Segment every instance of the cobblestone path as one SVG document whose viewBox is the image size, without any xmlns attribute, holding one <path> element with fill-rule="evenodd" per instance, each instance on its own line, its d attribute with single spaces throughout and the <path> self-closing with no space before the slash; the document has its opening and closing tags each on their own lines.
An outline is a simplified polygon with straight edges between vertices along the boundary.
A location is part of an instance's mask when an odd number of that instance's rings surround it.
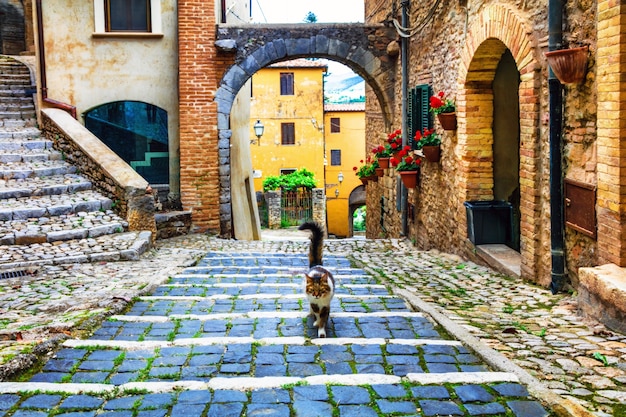
<svg viewBox="0 0 626 417">
<path fill-rule="evenodd" d="M 410 309 L 407 303 L 363 270 L 352 267 L 345 257 L 326 256 L 324 265 L 334 273 L 338 286 L 333 303 L 327 339 L 316 339 L 301 288 L 301 277 L 307 262 L 306 255 L 211 252 L 197 264 L 172 277 L 149 296 L 140 297 L 125 315 L 112 316 L 86 340 L 70 339 L 28 382 L 0 384 L 0 417 L 70 416 L 74 417 L 255 416 L 437 416 L 441 415 L 537 417 L 551 415 L 538 401 L 532 398 L 513 372 L 494 372 L 457 340 L 452 340 L 425 315 Z"/>
</svg>

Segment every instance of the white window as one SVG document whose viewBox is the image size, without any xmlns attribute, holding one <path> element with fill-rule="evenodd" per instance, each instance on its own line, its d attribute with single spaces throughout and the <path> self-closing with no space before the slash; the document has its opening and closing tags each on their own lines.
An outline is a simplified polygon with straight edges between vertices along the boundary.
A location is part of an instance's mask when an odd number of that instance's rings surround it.
<svg viewBox="0 0 626 417">
<path fill-rule="evenodd" d="M 94 35 L 118 36 L 122 35 L 133 36 L 141 35 L 162 36 L 161 13 L 161 0 L 94 0 L 94 21 L 95 30 Z"/>
</svg>

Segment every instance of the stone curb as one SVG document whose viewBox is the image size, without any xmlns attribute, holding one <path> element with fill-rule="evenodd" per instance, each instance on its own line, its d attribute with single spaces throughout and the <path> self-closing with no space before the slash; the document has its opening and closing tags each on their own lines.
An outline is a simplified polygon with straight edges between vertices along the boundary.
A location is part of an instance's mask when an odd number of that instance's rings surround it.
<svg viewBox="0 0 626 417">
<path fill-rule="evenodd" d="M 560 417 L 594 417 L 594 415 L 586 410 L 581 406 L 570 400 L 564 398 L 554 392 L 540 381 L 497 351 L 489 347 L 458 324 L 453 321 L 440 311 L 439 307 L 420 298 L 415 292 L 391 286 L 393 293 L 405 299 L 414 308 L 427 314 L 450 334 L 461 342 L 483 360 L 498 371 L 511 373 L 517 376 L 522 383 L 526 385 L 531 395 L 546 404 Z M 389 282 L 386 277 L 370 267 L 364 266 L 363 269 L 385 282 Z"/>
</svg>

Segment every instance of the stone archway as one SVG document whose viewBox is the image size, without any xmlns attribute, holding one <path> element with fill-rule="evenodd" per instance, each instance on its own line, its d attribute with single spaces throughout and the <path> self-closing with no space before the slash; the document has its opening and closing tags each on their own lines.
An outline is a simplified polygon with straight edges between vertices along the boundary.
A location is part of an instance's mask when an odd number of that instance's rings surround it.
<svg viewBox="0 0 626 417">
<path fill-rule="evenodd" d="M 252 75 L 262 68 L 277 62 L 305 57 L 325 58 L 342 63 L 364 78 L 378 98 L 386 125 L 390 125 L 392 119 L 394 74 L 395 59 L 387 54 L 387 48 L 390 43 L 395 42 L 396 33 L 394 29 L 378 25 L 343 24 L 339 25 L 307 24 L 305 25 L 276 25 L 222 26 L 218 28 L 216 45 L 221 52 L 232 54 L 233 65 L 226 69 L 215 95 L 215 101 L 217 105 L 217 128 L 220 141 L 220 155 L 230 154 L 231 122 L 231 112 L 237 94 Z M 225 209 L 231 201 L 230 188 L 222 186 L 220 190 L 220 219 L 220 235 L 231 236 L 231 212 Z M 231 176 L 230 158 L 226 158 L 219 165 L 220 184 L 227 184 Z"/>
<path fill-rule="evenodd" d="M 511 52 L 520 75 L 519 95 L 520 99 L 520 153 L 523 157 L 520 162 L 520 175 L 523 179 L 520 185 L 520 197 L 521 217 L 520 232 L 522 265 L 521 269 L 522 277 L 537 278 L 540 253 L 540 240 L 535 238 L 540 234 L 541 209 L 536 188 L 540 181 L 539 103 L 540 99 L 538 62 L 533 46 L 532 29 L 525 23 L 530 20 L 519 16 L 518 12 L 505 5 L 495 4 L 485 8 L 468 30 L 468 37 L 462 55 L 463 60 L 458 79 L 457 113 L 459 121 L 457 146 L 460 151 L 459 177 L 456 185 L 458 192 L 459 220 L 465 216 L 461 211 L 463 201 L 493 199 L 493 155 L 492 151 L 493 135 L 493 94 L 492 85 L 498 64 L 503 54 L 507 49 Z M 459 222 L 460 236 L 466 236 L 466 222 Z"/>
</svg>

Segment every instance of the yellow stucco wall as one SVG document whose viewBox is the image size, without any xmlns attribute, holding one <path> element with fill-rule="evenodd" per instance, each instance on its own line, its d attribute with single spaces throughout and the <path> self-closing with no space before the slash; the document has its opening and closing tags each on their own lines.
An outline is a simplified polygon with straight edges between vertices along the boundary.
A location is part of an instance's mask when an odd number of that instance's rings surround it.
<svg viewBox="0 0 626 417">
<path fill-rule="evenodd" d="M 328 224 L 328 233 L 341 237 L 352 236 L 349 229 L 350 201 L 350 195 L 362 183 L 354 173 L 353 166 L 360 166 L 366 155 L 365 142 L 365 115 L 363 106 L 360 111 L 326 111 L 324 118 L 326 145 L 326 156 L 328 163 L 326 167 L 327 220 Z M 331 150 L 341 150 L 341 165 L 331 166 Z M 331 118 L 340 118 L 340 132 L 331 133 L 330 122 Z M 343 175 L 343 181 L 339 183 L 338 178 L 340 171 Z M 336 197 L 336 190 L 340 191 Z"/>
<path fill-rule="evenodd" d="M 320 64 L 314 67 L 298 67 L 298 62 L 307 60 L 296 60 L 277 64 L 281 67 L 274 66 L 261 69 L 252 78 L 252 92 L 250 116 L 250 137 L 255 139 L 253 126 L 258 119 L 266 127 L 259 144 L 251 144 L 252 166 L 255 173 L 254 185 L 256 190 L 263 190 L 262 181 L 269 176 L 279 176 L 282 169 L 296 169 L 305 168 L 314 173 L 318 188 L 324 185 L 323 85 L 323 77 L 326 67 Z M 294 95 L 280 95 L 280 76 L 281 72 L 294 72 Z M 295 145 L 281 145 L 281 123 L 290 123 L 294 122 L 295 132 Z M 301 65 L 312 65 L 310 60 Z"/>
</svg>

